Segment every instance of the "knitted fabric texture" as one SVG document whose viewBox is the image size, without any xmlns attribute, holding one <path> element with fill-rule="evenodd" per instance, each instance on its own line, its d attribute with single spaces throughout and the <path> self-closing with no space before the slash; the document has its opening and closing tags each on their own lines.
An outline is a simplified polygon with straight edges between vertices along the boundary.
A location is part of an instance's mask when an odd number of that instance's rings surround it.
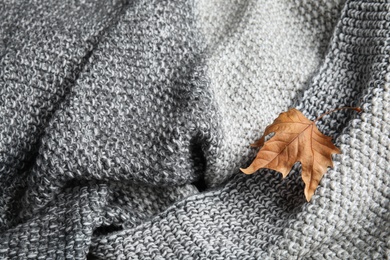
<svg viewBox="0 0 390 260">
<path fill-rule="evenodd" d="M 390 2 L 383 0 L 372 1 L 314 0 L 301 1 L 209 0 L 182 1 L 144 0 L 16 1 L 0 1 L 0 259 L 384 259 L 390 256 L 390 136 Z M 304 185 L 300 176 L 300 166 L 296 165 L 285 180 L 276 172 L 264 169 L 248 176 L 239 171 L 239 167 L 247 167 L 257 151 L 248 147 L 280 113 L 294 106 L 312 120 L 324 112 L 343 106 L 361 106 L 363 113 L 344 111 L 330 114 L 316 124 L 323 133 L 332 137 L 343 154 L 333 156 L 335 167 L 325 174 L 311 201 L 307 203 L 303 195 Z"/>
</svg>

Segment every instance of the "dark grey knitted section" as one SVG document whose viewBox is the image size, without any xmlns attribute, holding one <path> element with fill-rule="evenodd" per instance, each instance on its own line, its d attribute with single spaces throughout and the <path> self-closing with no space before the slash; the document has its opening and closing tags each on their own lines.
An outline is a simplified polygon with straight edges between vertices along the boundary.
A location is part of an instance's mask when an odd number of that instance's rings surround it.
<svg viewBox="0 0 390 260">
<path fill-rule="evenodd" d="M 0 185 L 4 191 L 0 194 L 0 231 L 7 222 L 13 218 L 18 202 L 13 199 L 19 195 L 26 185 L 26 170 L 32 165 L 37 153 L 40 138 L 51 117 L 69 93 L 96 44 L 105 28 L 114 21 L 116 16 L 124 5 L 124 1 L 106 1 L 101 3 L 94 1 L 82 1 L 73 3 L 60 1 L 1 1 L 0 6 L 0 113 Z"/>
<path fill-rule="evenodd" d="M 218 139 L 216 132 L 217 115 L 203 73 L 201 50 L 195 28 L 190 3 L 175 4 L 165 1 L 141 1 L 128 7 L 116 24 L 108 29 L 97 45 L 66 100 L 59 108 L 45 131 L 45 135 L 42 139 L 39 153 L 31 170 L 28 174 L 28 186 L 24 197 L 22 216 L 27 218 L 43 207 L 70 182 L 85 180 L 114 181 L 166 187 L 172 185 L 182 185 L 198 181 L 206 168 L 205 161 Z"/>
<path fill-rule="evenodd" d="M 125 227 L 131 227 L 156 214 L 175 202 L 199 191 L 191 183 L 201 183 L 206 165 L 205 160 L 209 157 L 218 141 L 216 112 L 204 74 L 201 37 L 197 34 L 191 2 L 173 3 L 166 1 L 139 1 L 120 5 L 112 1 L 103 6 L 96 3 L 98 11 L 84 3 L 77 5 L 58 3 L 43 5 L 5 7 L 10 9 L 4 31 L 5 53 L 2 98 L 2 152 L 1 195 L 1 256 L 16 258 L 40 257 L 45 258 L 85 258 L 93 231 L 99 234 Z M 19 44 L 32 45 L 27 47 L 10 45 L 19 38 L 7 38 L 19 23 L 37 38 L 35 42 L 29 42 L 26 35 L 21 36 Z M 29 56 L 24 59 L 35 66 L 47 68 L 26 70 L 11 53 L 24 48 Z M 80 46 L 58 36 L 68 27 L 74 30 L 68 32 L 70 37 L 79 37 Z M 37 19 L 37 25 L 13 18 L 14 12 L 24 18 L 24 12 L 31 12 L 32 19 Z M 88 39 L 88 23 L 83 20 L 88 20 L 92 29 L 99 25 L 101 29 L 92 40 Z M 33 234 L 33 238 L 25 236 L 26 232 Z M 109 15 L 104 25 L 105 13 Z M 34 62 L 33 58 L 46 60 Z M 60 60 L 63 51 L 66 58 Z M 14 73 L 5 66 L 13 67 Z M 58 44 L 58 51 L 53 45 Z"/>
<path fill-rule="evenodd" d="M 186 1 L 83 1 L 4 1 L 0 3 L 0 259 L 382 259 L 390 256 L 390 174 L 390 110 L 390 3 L 386 1 L 228 1 L 208 0 Z M 246 177 L 237 167 L 245 167 L 256 151 L 247 146 L 261 135 L 262 129 L 289 106 L 298 108 L 311 119 L 329 110 L 343 106 L 361 106 L 364 112 L 342 111 L 327 116 L 317 124 L 324 133 L 333 137 L 343 154 L 334 156 L 335 166 L 326 173 L 311 202 L 306 203 L 298 164 L 284 181 L 278 173 L 265 169 Z"/>
</svg>

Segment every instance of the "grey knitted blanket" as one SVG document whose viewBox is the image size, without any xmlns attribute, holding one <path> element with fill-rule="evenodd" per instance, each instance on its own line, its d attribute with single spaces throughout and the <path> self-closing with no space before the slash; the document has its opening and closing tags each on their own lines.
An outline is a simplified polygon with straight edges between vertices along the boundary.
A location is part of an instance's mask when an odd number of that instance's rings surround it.
<svg viewBox="0 0 390 260">
<path fill-rule="evenodd" d="M 386 0 L 302 0 L 197 0 L 193 1 L 129 0 L 42 0 L 38 1 L 0 0 L 0 259 L 366 259 L 384 259 L 390 255 L 390 108 L 390 2 Z M 294 106 L 311 120 L 324 112 L 343 106 L 360 106 L 364 112 L 341 111 L 325 117 L 317 125 L 323 133 L 332 137 L 342 154 L 333 156 L 335 167 L 327 171 L 310 203 L 305 201 L 299 163 L 285 180 L 275 171 L 263 169 L 247 177 L 238 168 L 248 166 L 257 151 L 249 146 L 280 113 Z"/>
</svg>

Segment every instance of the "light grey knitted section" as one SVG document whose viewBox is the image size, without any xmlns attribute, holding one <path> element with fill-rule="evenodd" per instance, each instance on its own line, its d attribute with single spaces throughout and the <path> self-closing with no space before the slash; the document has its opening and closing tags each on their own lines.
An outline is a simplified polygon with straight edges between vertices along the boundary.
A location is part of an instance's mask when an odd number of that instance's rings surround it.
<svg viewBox="0 0 390 260">
<path fill-rule="evenodd" d="M 188 1 L 149 0 L 127 1 L 6 1 L 0 2 L 0 259 L 384 259 L 390 255 L 390 174 L 390 110 L 390 3 L 384 0 L 338 1 L 281 1 L 202 0 Z M 257 152 L 248 145 L 261 136 L 263 129 L 281 112 L 295 106 L 311 119 L 325 112 L 343 106 L 361 106 L 364 112 L 341 111 L 325 117 L 317 124 L 321 131 L 332 136 L 343 153 L 334 157 L 335 167 L 326 173 L 310 203 L 305 201 L 299 164 L 285 180 L 275 171 L 261 170 L 248 177 L 237 169 L 247 166 Z"/>
<path fill-rule="evenodd" d="M 191 197 L 175 205 L 151 221 L 133 229 L 128 229 L 93 240 L 92 253 L 103 259 L 166 259 L 385 259 L 389 254 L 390 215 L 389 210 L 390 189 L 389 160 L 389 122 L 390 80 L 389 71 L 389 13 L 390 3 L 350 2 L 346 3 L 334 34 L 324 63 L 296 104 L 308 117 L 316 116 L 320 113 L 344 105 L 361 105 L 365 112 L 359 115 L 350 112 L 333 114 L 318 123 L 324 133 L 337 136 L 336 143 L 344 153 L 335 157 L 335 167 L 326 174 L 311 202 L 305 204 L 299 179 L 299 169 L 295 168 L 287 180 L 282 180 L 280 175 L 264 169 L 253 176 L 238 175 L 222 189 Z"/>
<path fill-rule="evenodd" d="M 199 25 L 204 33 L 208 45 L 209 55 L 207 64 L 209 68 L 208 73 L 211 80 L 210 86 L 215 94 L 215 99 L 223 119 L 220 125 L 223 135 L 221 142 L 217 149 L 216 162 L 208 167 L 206 177 L 208 181 L 218 183 L 233 173 L 238 173 L 240 167 L 254 157 L 247 146 L 259 137 L 259 132 L 274 120 L 278 114 L 290 107 L 292 101 L 309 82 L 322 61 L 342 5 L 342 1 L 309 1 L 250 1 L 197 1 L 197 10 Z"/>
</svg>

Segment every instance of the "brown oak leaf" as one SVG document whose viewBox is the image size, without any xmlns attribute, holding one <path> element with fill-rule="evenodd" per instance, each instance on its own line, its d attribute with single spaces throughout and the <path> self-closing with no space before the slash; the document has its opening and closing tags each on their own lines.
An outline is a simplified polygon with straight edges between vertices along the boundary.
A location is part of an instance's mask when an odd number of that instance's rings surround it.
<svg viewBox="0 0 390 260">
<path fill-rule="evenodd" d="M 313 195 L 321 179 L 329 167 L 333 167 L 332 154 L 337 154 L 341 151 L 332 143 L 331 138 L 321 133 L 316 126 L 314 121 L 308 120 L 298 109 L 291 109 L 286 112 L 280 114 L 271 125 L 266 128 L 264 134 L 256 143 L 252 144 L 253 148 L 262 146 L 256 157 L 249 167 L 245 169 L 240 170 L 246 174 L 251 174 L 262 168 L 268 168 L 282 173 L 283 177 L 286 177 L 296 162 L 300 162 L 302 167 L 302 178 L 305 184 L 305 196 L 308 202 Z M 265 142 L 265 137 L 274 132 L 274 136 Z"/>
</svg>

